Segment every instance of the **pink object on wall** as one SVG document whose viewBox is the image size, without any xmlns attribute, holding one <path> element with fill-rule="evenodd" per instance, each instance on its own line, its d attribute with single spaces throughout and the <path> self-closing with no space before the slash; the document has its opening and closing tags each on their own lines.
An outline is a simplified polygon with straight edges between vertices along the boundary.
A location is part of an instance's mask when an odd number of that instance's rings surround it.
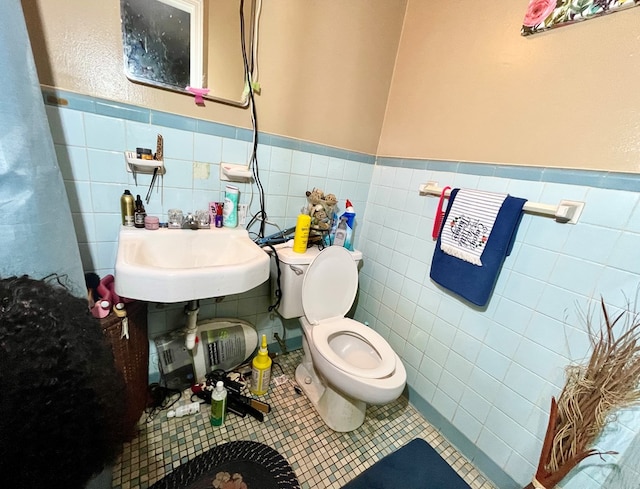
<svg viewBox="0 0 640 489">
<path fill-rule="evenodd" d="M 208 94 L 209 90 L 208 88 L 197 88 L 188 86 L 187 85 L 186 90 L 194 94 L 195 98 L 195 104 L 198 105 L 204 105 L 204 101 L 203 96 L 207 94 Z"/>
</svg>

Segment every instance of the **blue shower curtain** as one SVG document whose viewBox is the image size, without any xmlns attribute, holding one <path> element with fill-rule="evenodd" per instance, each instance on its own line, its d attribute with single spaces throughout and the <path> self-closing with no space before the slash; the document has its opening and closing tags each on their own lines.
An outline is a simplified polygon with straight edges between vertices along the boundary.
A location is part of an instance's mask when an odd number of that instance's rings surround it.
<svg viewBox="0 0 640 489">
<path fill-rule="evenodd" d="M 62 176 L 57 162 L 21 5 L 19 0 L 4 0 L 0 17 L 0 144 L 0 277 L 26 274 L 36 279 L 56 273 L 75 295 L 82 297 L 87 295 L 76 236 Z"/>
</svg>

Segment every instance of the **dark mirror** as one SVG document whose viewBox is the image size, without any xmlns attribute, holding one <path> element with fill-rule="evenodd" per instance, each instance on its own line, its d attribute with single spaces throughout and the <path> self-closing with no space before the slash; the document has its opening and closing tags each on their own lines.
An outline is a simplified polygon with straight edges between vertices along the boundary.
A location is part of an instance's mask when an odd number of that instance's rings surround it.
<svg viewBox="0 0 640 489">
<path fill-rule="evenodd" d="M 255 0 L 121 0 L 121 17 L 125 71 L 127 77 L 133 81 L 179 92 L 186 92 L 187 87 L 208 88 L 209 92 L 205 98 L 240 106 L 247 106 L 246 81 L 241 36 L 245 38 L 245 51 L 248 65 L 252 67 L 253 38 L 255 18 Z"/>
</svg>

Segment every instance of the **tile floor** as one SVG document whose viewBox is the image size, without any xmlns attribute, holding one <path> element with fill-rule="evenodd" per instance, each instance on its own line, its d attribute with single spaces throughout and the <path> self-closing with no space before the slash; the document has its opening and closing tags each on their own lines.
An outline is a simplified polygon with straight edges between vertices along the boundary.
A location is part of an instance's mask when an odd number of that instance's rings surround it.
<svg viewBox="0 0 640 489">
<path fill-rule="evenodd" d="M 302 489 L 337 489 L 378 460 L 416 438 L 424 438 L 450 464 L 473 489 L 494 489 L 493 485 L 488 481 L 461 455 L 402 397 L 389 405 L 369 407 L 364 424 L 358 429 L 349 433 L 337 433 L 327 428 L 317 415 L 308 400 L 294 391 L 293 383 L 288 382 L 277 386 L 272 382 L 270 391 L 263 399 L 273 407 L 263 423 L 249 416 L 242 418 L 230 413 L 223 427 L 215 428 L 210 426 L 207 409 L 202 409 L 199 414 L 180 418 L 167 419 L 166 411 L 162 411 L 149 422 L 144 414 L 140 422 L 138 436 L 124 447 L 124 451 L 114 470 L 113 489 L 146 488 L 183 463 L 215 445 L 234 440 L 250 440 L 264 443 L 275 449 L 287 459 L 296 473 Z M 275 360 L 289 379 L 293 379 L 295 367 L 300 363 L 302 349 L 279 357 Z M 275 366 L 272 375 L 277 376 L 283 373 Z M 188 390 L 180 402 L 188 402 Z"/>
</svg>

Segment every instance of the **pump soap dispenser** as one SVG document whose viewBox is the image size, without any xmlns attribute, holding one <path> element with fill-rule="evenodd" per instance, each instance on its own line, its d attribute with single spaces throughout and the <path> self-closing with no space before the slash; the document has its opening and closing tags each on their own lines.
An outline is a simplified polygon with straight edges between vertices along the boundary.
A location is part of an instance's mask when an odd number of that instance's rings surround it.
<svg viewBox="0 0 640 489">
<path fill-rule="evenodd" d="M 263 333 L 261 342 L 261 346 L 257 354 L 252 361 L 252 377 L 251 381 L 250 392 L 255 395 L 263 395 L 267 393 L 270 381 L 272 361 L 268 354 L 267 341 L 267 337 Z"/>
</svg>

